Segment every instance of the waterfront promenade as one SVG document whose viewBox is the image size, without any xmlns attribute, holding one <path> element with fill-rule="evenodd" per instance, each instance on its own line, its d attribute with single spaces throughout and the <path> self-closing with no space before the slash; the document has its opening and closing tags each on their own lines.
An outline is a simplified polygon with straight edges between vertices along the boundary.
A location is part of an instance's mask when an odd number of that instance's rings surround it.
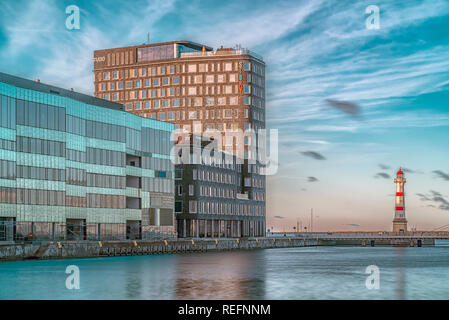
<svg viewBox="0 0 449 320">
<path fill-rule="evenodd" d="M 141 240 L 115 241 L 43 241 L 15 243 L 0 242 L 0 260 L 58 259 L 124 256 L 178 253 L 260 249 L 319 246 L 338 246 L 342 245 L 359 246 L 393 246 L 412 247 L 431 246 L 435 244 L 435 240 L 449 240 L 449 232 L 418 232 L 399 235 L 399 234 L 375 232 L 367 233 L 350 233 L 340 232 L 338 233 L 310 233 L 294 234 L 282 233 L 270 234 L 263 238 L 229 238 L 213 239 L 209 238 L 193 239 L 161 240 L 145 241 Z"/>
</svg>

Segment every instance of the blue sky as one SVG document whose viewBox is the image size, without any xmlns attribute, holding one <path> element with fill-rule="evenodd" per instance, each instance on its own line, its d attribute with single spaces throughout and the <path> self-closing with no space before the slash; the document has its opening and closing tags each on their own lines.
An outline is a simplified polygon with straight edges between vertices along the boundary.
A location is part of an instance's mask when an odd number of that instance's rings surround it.
<svg viewBox="0 0 449 320">
<path fill-rule="evenodd" d="M 310 208 L 315 210 L 315 227 L 320 230 L 390 230 L 393 216 L 393 175 L 400 165 L 407 168 L 406 209 L 409 225 L 424 229 L 431 229 L 449 223 L 449 108 L 449 0 L 399 1 L 209 1 L 144 1 L 74 1 L 3 0 L 0 12 L 0 71 L 30 78 L 39 78 L 44 82 L 92 94 L 93 50 L 144 43 L 149 31 L 153 42 L 186 39 L 216 47 L 240 44 L 262 55 L 267 63 L 267 126 L 279 130 L 280 167 L 277 175 L 268 177 L 267 226 L 278 230 L 289 229 L 300 219 L 307 226 Z M 73 3 L 81 9 L 81 30 L 68 31 L 65 26 L 65 8 Z M 375 4 L 380 8 L 380 29 L 370 30 L 365 28 L 365 7 Z M 325 99 L 351 102 L 360 107 L 360 117 L 354 117 L 330 106 Z M 321 161 L 307 155 L 312 151 L 324 157 Z"/>
</svg>

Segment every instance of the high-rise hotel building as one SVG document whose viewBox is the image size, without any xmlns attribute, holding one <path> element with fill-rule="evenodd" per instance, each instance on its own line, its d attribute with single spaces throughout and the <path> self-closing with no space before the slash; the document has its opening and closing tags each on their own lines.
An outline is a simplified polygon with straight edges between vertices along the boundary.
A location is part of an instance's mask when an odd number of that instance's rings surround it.
<svg viewBox="0 0 449 320">
<path fill-rule="evenodd" d="M 174 128 L 173 124 L 144 118 L 124 111 L 123 105 L 37 82 L 0 73 L 0 241 L 40 239 L 55 240 L 116 239 L 148 239 L 174 237 L 174 166 L 169 154 L 173 144 L 170 140 L 170 135 Z"/>
<path fill-rule="evenodd" d="M 251 129 L 255 131 L 265 128 L 265 64 L 262 57 L 246 49 L 238 48 L 221 48 L 214 50 L 207 46 L 187 41 L 174 41 L 162 43 L 146 44 L 112 49 L 98 50 L 94 52 L 94 91 L 96 97 L 125 105 L 126 111 L 152 119 L 173 123 L 176 128 L 181 128 L 198 135 L 198 124 L 202 125 L 200 130 L 215 129 L 221 132 L 240 130 L 245 131 Z M 265 217 L 265 177 L 260 174 L 260 164 L 249 164 L 247 159 L 241 169 L 242 192 L 248 196 L 248 200 L 257 201 L 260 205 L 263 217 Z M 245 137 L 237 148 L 245 153 L 237 153 L 240 158 L 255 158 L 248 145 L 257 145 L 253 137 Z M 223 139 L 222 144 L 223 148 L 235 148 L 235 140 Z"/>
<path fill-rule="evenodd" d="M 261 57 L 246 49 L 221 48 L 216 50 L 206 46 L 188 41 L 175 41 L 171 42 L 150 44 L 94 51 L 94 91 L 96 97 L 124 104 L 127 111 L 158 120 L 172 122 L 177 126 L 191 130 L 194 121 L 201 121 L 203 129 L 212 128 L 222 131 L 236 129 L 257 129 L 265 127 L 265 64 Z"/>
</svg>

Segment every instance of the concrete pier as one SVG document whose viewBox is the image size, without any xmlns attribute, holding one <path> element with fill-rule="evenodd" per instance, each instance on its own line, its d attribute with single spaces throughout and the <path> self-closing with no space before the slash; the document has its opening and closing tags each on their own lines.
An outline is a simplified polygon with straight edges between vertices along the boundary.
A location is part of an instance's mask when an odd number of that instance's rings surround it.
<svg viewBox="0 0 449 320">
<path fill-rule="evenodd" d="M 99 257 L 122 256 L 176 253 L 204 252 L 217 251 L 262 249 L 271 248 L 303 247 L 308 246 L 330 245 L 328 241 L 323 241 L 315 239 L 271 238 L 255 238 L 253 239 L 202 239 L 184 240 L 138 241 L 110 241 L 56 242 L 0 244 L 0 261 L 11 260 L 52 259 L 79 258 Z"/>
</svg>

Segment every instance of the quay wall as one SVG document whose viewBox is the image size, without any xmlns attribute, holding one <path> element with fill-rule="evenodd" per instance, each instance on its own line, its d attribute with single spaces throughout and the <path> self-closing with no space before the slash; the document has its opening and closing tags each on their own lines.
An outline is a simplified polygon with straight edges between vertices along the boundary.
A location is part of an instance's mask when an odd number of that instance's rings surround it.
<svg viewBox="0 0 449 320">
<path fill-rule="evenodd" d="M 81 258 L 117 256 L 142 255 L 176 253 L 207 252 L 216 251 L 243 250 L 275 248 L 300 247 L 311 246 L 328 245 L 328 241 L 322 241 L 314 239 L 297 239 L 289 238 L 285 239 L 267 238 L 256 238 L 252 239 L 209 239 L 187 240 L 135 241 L 92 241 L 72 242 L 68 241 L 62 242 L 22 243 L 14 243 L 0 244 L 0 261 L 13 260 L 50 259 Z"/>
</svg>

